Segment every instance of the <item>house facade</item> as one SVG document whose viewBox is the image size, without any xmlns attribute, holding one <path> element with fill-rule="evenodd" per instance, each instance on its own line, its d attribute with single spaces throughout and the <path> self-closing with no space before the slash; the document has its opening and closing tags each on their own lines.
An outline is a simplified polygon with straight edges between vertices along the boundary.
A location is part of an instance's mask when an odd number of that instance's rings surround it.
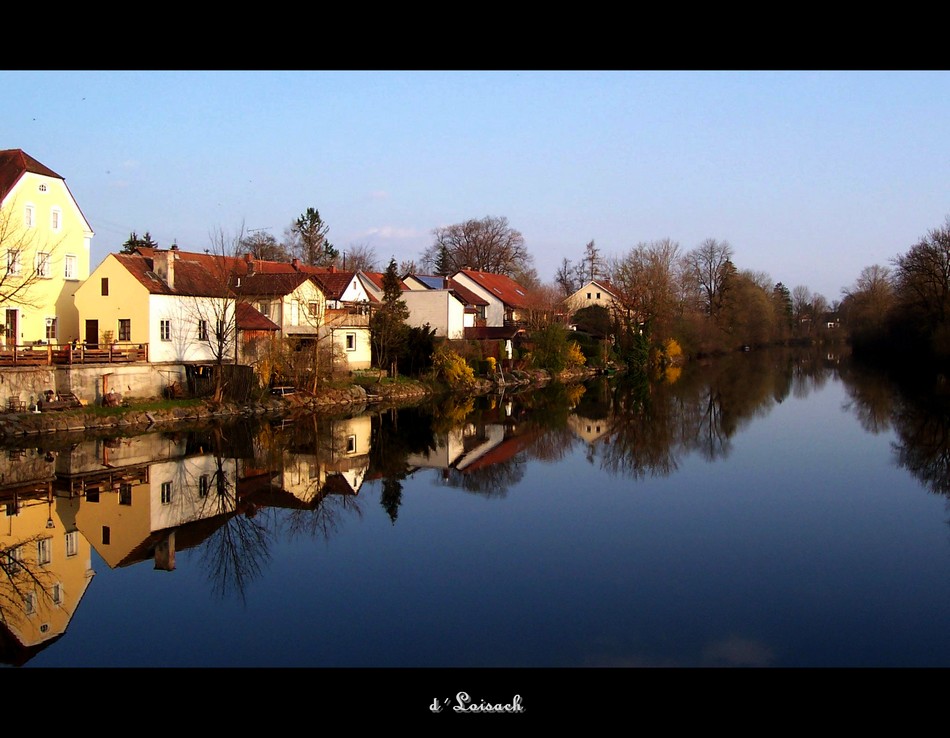
<svg viewBox="0 0 950 738">
<path fill-rule="evenodd" d="M 94 233 L 62 177 L 20 149 L 0 150 L 0 309 L 3 319 L 3 330 L 0 340 L 6 346 L 42 343 L 67 343 L 79 337 L 79 320 L 73 297 L 78 287 L 89 276 L 91 240 Z"/>
<path fill-rule="evenodd" d="M 193 363 L 214 362 L 217 357 L 234 357 L 236 348 L 235 300 L 224 277 L 219 278 L 211 264 L 189 258 L 196 255 L 179 253 L 175 247 L 166 251 L 150 250 L 151 258 L 141 254 L 109 254 L 77 291 L 75 299 L 81 327 L 82 340 L 87 347 L 117 343 L 148 344 L 150 362 L 155 363 Z"/>
<path fill-rule="evenodd" d="M 615 293 L 611 285 L 605 280 L 590 280 L 564 300 L 565 306 L 571 314 L 586 307 L 598 306 L 610 310 L 616 297 Z"/>
<path fill-rule="evenodd" d="M 508 276 L 471 270 L 461 270 L 452 276 L 451 283 L 469 291 L 485 302 L 478 323 L 490 328 L 509 327 L 519 323 L 524 317 L 524 313 L 528 306 L 528 297 L 526 291 L 519 284 Z"/>
</svg>

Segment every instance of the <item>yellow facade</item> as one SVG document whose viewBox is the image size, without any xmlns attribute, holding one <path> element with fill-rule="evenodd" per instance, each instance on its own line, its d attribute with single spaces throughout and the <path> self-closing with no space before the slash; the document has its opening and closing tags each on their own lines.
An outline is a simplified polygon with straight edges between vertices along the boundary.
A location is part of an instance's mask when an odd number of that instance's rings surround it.
<svg viewBox="0 0 950 738">
<path fill-rule="evenodd" d="M 0 607 L 3 624 L 25 649 L 35 647 L 64 633 L 94 574 L 91 568 L 91 546 L 77 529 L 75 522 L 75 501 L 54 495 L 51 481 L 47 493 L 39 493 L 35 486 L 30 494 L 18 494 L 10 489 L 3 494 L 6 511 L 0 533 L 0 555 L 4 577 L 0 577 Z"/>
<path fill-rule="evenodd" d="M 73 298 L 76 290 L 89 275 L 92 230 L 62 179 L 25 171 L 0 203 L 0 304 L 5 329 L 0 337 L 5 345 L 45 342 L 68 343 L 79 336 L 79 321 Z"/>
<path fill-rule="evenodd" d="M 90 343 L 106 343 L 111 331 L 112 339 L 144 344 L 150 341 L 150 293 L 134 275 L 110 253 L 76 291 L 75 302 L 80 330 L 80 340 Z M 87 334 L 87 330 L 96 333 L 95 337 Z M 124 338 L 124 330 L 128 331 L 129 338 Z M 127 328 L 123 326 L 123 321 L 127 321 Z"/>
</svg>

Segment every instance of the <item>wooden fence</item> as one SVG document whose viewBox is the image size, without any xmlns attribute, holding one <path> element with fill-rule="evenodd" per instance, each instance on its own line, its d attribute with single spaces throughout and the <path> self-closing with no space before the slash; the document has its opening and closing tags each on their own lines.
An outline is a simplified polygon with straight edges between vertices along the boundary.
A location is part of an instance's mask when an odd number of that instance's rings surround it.
<svg viewBox="0 0 950 738">
<path fill-rule="evenodd" d="M 21 366 L 41 366 L 87 364 L 148 362 L 148 343 L 119 343 L 90 345 L 80 344 L 15 345 L 0 347 L 0 367 Z"/>
</svg>

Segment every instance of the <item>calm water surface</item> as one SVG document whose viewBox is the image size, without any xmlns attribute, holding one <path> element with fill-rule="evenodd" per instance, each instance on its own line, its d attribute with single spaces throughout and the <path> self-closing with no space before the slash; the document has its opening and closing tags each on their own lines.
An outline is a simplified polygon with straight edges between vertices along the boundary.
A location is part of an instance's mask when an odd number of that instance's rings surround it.
<svg viewBox="0 0 950 738">
<path fill-rule="evenodd" d="M 116 438 L 68 438 L 3 451 L 3 635 L 5 663 L 33 667 L 86 666 L 440 667 L 949 666 L 950 538 L 947 507 L 950 416 L 930 387 L 908 394 L 834 355 L 754 352 L 690 368 L 658 385 L 603 381 L 490 398 L 450 399 L 424 407 L 342 416 L 304 416 L 289 424 L 250 424 Z"/>
</svg>

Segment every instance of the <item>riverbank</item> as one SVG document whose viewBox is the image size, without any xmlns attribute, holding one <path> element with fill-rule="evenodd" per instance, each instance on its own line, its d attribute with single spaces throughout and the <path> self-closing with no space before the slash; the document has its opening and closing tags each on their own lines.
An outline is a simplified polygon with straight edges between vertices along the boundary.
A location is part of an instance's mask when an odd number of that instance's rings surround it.
<svg viewBox="0 0 950 738">
<path fill-rule="evenodd" d="M 530 370 L 505 373 L 494 380 L 480 378 L 472 385 L 462 389 L 430 384 L 416 380 L 402 379 L 363 386 L 358 384 L 323 388 L 313 394 L 301 392 L 281 397 L 269 396 L 246 403 L 216 403 L 200 399 L 144 401 L 121 407 L 86 406 L 67 410 L 43 412 L 0 412 L 0 438 L 12 438 L 53 433 L 71 434 L 96 431 L 140 432 L 156 428 L 238 418 L 242 416 L 263 416 L 277 419 L 305 412 L 358 410 L 371 406 L 387 408 L 420 401 L 431 395 L 452 392 L 481 395 L 512 388 L 540 387 L 554 380 L 567 383 L 583 381 L 595 375 L 595 370 L 583 368 L 564 371 L 554 376 L 544 370 Z"/>
</svg>

